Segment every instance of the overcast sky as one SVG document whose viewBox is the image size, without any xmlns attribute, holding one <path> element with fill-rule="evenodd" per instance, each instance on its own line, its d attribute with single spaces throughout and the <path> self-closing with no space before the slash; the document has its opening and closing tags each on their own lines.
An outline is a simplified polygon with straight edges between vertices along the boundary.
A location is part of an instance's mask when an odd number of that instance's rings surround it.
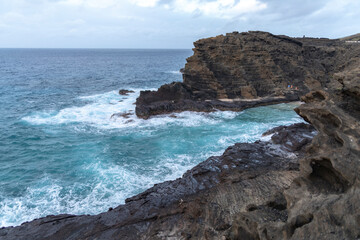
<svg viewBox="0 0 360 240">
<path fill-rule="evenodd" d="M 349 35 L 360 32 L 360 0 L 0 0 L 0 47 L 7 47 L 84 48 L 193 48 L 192 43 L 200 38 L 215 36 L 227 32 L 257 30 L 267 31 L 277 34 L 283 34 L 291 36 L 306 36 L 335 38 Z"/>
</svg>

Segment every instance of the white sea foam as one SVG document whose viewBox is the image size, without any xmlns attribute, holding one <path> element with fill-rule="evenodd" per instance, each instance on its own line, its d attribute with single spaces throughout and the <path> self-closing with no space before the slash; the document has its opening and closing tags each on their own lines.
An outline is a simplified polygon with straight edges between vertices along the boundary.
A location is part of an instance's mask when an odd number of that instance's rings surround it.
<svg viewBox="0 0 360 240">
<path fill-rule="evenodd" d="M 41 125 L 45 124 L 52 125 L 65 124 L 80 123 L 103 129 L 131 128 L 158 127 L 171 124 L 186 126 L 197 126 L 203 124 L 215 124 L 219 122 L 219 118 L 232 118 L 236 116 L 236 113 L 227 112 L 207 114 L 207 113 L 186 112 L 171 114 L 167 114 L 153 117 L 147 120 L 140 119 L 135 114 L 135 103 L 140 91 L 139 89 L 133 89 L 135 93 L 131 93 L 127 96 L 121 96 L 115 90 L 107 93 L 79 97 L 80 100 L 89 103 L 82 106 L 76 106 L 62 109 L 58 111 L 37 112 L 21 119 L 33 125 Z M 125 116 L 121 116 L 121 114 L 129 114 Z M 80 129 L 78 126 L 74 128 Z"/>
<path fill-rule="evenodd" d="M 229 119 L 233 119 L 239 115 L 243 113 L 241 112 L 225 111 L 216 111 L 211 113 L 210 112 L 210 116 L 217 117 L 215 118 Z"/>
<path fill-rule="evenodd" d="M 136 174 L 116 165 L 109 166 L 105 166 L 101 163 L 97 163 L 88 165 L 86 171 L 94 171 L 97 177 L 96 181 L 92 184 L 86 183 L 77 183 L 71 184 L 57 181 L 46 176 L 39 180 L 38 184 L 27 189 L 26 193 L 22 197 L 10 198 L 5 198 L 0 203 L 0 227 L 17 225 L 23 222 L 51 214 L 59 214 L 63 213 L 74 214 L 96 214 L 105 211 L 110 207 L 115 207 L 123 203 L 126 198 L 150 187 L 155 183 L 153 177 Z M 85 189 L 91 189 L 86 195 L 78 193 Z"/>
<path fill-rule="evenodd" d="M 180 177 L 188 170 L 196 166 L 200 161 L 204 161 L 205 160 L 211 156 L 217 156 L 222 154 L 223 150 L 219 151 L 215 151 L 203 152 L 195 156 L 194 155 L 184 154 L 179 154 L 174 157 L 170 158 L 165 158 L 160 162 L 158 168 L 154 171 L 156 172 L 155 176 L 159 176 L 161 178 L 158 178 L 158 179 L 164 181 L 173 180 Z M 168 169 L 168 174 L 163 175 L 164 169 Z M 196 158 L 199 161 L 195 161 Z"/>
<path fill-rule="evenodd" d="M 166 73 L 174 74 L 178 75 L 183 74 L 179 71 L 166 71 Z"/>
<path fill-rule="evenodd" d="M 62 109 L 58 111 L 42 112 L 31 115 L 23 118 L 23 120 L 35 125 L 48 124 L 54 125 L 55 124 L 84 123 L 95 125 L 111 125 L 114 121 L 111 117 L 114 113 L 121 112 L 126 112 L 133 113 L 135 108 L 133 104 L 136 100 L 136 97 L 139 93 L 139 91 L 128 96 L 121 96 L 115 91 L 89 96 L 78 97 L 80 100 L 91 103 L 81 106 L 76 106 Z"/>
<path fill-rule="evenodd" d="M 261 136 L 260 140 L 263 141 L 270 141 L 272 136 L 274 135 L 272 134 L 268 134 L 270 135 L 262 136 Z"/>
<path fill-rule="evenodd" d="M 14 198 L 5 198 L 0 203 L 0 227 L 18 225 L 23 222 L 28 221 L 51 214 L 97 214 L 106 210 L 110 207 L 114 207 L 124 203 L 125 199 L 153 186 L 154 184 L 168 180 L 172 180 L 182 176 L 185 171 L 196 165 L 193 155 L 180 154 L 172 158 L 164 158 L 156 164 L 150 167 L 148 171 L 142 174 L 126 169 L 126 167 L 113 164 L 106 164 L 100 161 L 85 165 L 79 170 L 96 177 L 91 183 L 87 182 L 79 182 L 71 183 L 59 181 L 48 176 L 44 176 L 33 186 L 27 189 L 23 196 Z M 217 152 L 209 152 L 195 156 L 197 159 L 205 159 L 211 155 L 222 154 Z M 82 194 L 86 189 L 90 190 L 86 195 Z M 0 196 L 0 199 L 4 197 Z"/>
</svg>

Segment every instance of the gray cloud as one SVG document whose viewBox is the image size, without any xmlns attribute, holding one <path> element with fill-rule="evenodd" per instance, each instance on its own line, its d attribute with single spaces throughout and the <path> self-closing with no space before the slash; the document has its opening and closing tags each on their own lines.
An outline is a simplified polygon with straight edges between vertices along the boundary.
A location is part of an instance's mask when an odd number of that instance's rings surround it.
<svg viewBox="0 0 360 240">
<path fill-rule="evenodd" d="M 0 0 L 0 47 L 115 47 L 124 48 L 128 47 L 137 48 L 192 48 L 192 42 L 199 38 L 208 37 L 235 31 L 261 30 L 293 36 L 309 36 L 340 37 L 360 32 L 360 1 L 354 0 L 291 0 L 287 1 L 277 0 L 250 0 L 248 5 L 237 5 L 239 1 L 224 0 L 220 1 L 186 0 L 160 0 L 143 7 L 136 5 L 136 0 L 32 0 Z"/>
</svg>

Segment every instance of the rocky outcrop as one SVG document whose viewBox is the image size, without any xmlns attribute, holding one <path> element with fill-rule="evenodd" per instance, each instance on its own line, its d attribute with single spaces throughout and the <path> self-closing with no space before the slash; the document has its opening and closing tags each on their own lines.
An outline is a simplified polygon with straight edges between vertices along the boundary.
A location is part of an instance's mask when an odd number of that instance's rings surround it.
<svg viewBox="0 0 360 240">
<path fill-rule="evenodd" d="M 121 89 L 119 91 L 119 95 L 128 96 L 130 92 L 131 93 L 133 93 L 135 92 L 131 90 Z"/>
<path fill-rule="evenodd" d="M 339 40 L 315 39 L 293 39 L 261 33 L 249 33 L 250 36 L 268 36 L 297 46 L 303 49 L 307 60 L 303 59 L 304 73 L 309 74 L 300 91 L 308 92 L 300 99 L 305 102 L 295 111 L 314 127 L 319 133 L 310 141 L 315 132 L 309 125 L 299 124 L 288 127 L 279 127 L 263 134 L 272 134 L 271 142 L 239 143 L 228 148 L 222 156 L 211 157 L 185 173 L 182 178 L 159 184 L 140 194 L 126 200 L 125 204 L 95 216 L 78 216 L 68 215 L 50 216 L 14 227 L 0 229 L 0 239 L 256 239 L 360 239 L 360 233 L 360 89 L 360 44 L 344 43 Z M 176 103 L 187 100 L 190 104 L 196 102 L 209 103 L 228 103 L 219 99 L 215 88 L 208 88 L 204 82 L 204 92 L 196 92 L 185 83 L 176 83 L 164 86 L 157 92 L 143 92 L 138 101 L 139 105 L 154 104 L 150 112 L 157 114 L 166 111 L 182 110 Z M 251 97 L 260 96 L 262 91 L 251 85 L 243 90 L 243 96 Z M 319 63 L 321 54 L 325 54 L 321 63 L 323 71 L 312 68 L 311 63 L 315 66 Z M 289 60 L 295 58 L 280 50 L 278 57 Z M 267 55 L 263 52 L 251 56 L 259 61 Z M 225 36 L 201 41 L 217 41 Z M 206 99 L 216 91 L 216 99 Z M 222 91 L 218 94 L 231 95 L 229 91 Z M 163 111 L 156 108 L 163 101 Z M 206 51 L 198 54 L 206 57 Z M 248 62 L 256 62 L 253 58 Z M 203 69 L 199 65 L 198 72 Z M 234 101 L 236 104 L 244 100 Z"/>
<path fill-rule="evenodd" d="M 342 57 L 346 58 L 342 65 L 341 71 L 333 75 L 333 84 L 325 91 L 321 90 L 313 91 L 305 95 L 302 100 L 306 103 L 297 108 L 296 112 L 315 127 L 319 132 L 310 145 L 305 156 L 300 161 L 300 175 L 294 179 L 290 187 L 284 191 L 283 195 L 286 200 L 286 206 L 288 215 L 286 222 L 281 219 L 268 222 L 263 222 L 263 216 L 267 216 L 267 211 L 255 206 L 260 211 L 256 213 L 245 213 L 233 224 L 234 228 L 246 229 L 248 235 L 253 239 L 335 239 L 360 239 L 360 179 L 359 175 L 360 165 L 360 45 L 353 45 L 353 51 L 349 51 Z M 237 237 L 244 236 L 241 231 L 236 231 Z"/>
<path fill-rule="evenodd" d="M 315 130 L 308 125 L 301 123 L 275 130 L 270 133 L 274 139 L 284 137 L 281 142 L 286 142 L 287 146 L 272 142 L 238 143 L 228 148 L 222 156 L 211 157 L 185 173 L 182 178 L 158 184 L 144 192 L 126 200 L 126 204 L 95 216 L 82 216 L 66 215 L 50 216 L 14 227 L 0 229 L 0 239 L 53 239 L 197 239 L 219 239 L 223 237 L 232 238 L 237 234 L 252 235 L 246 229 L 234 228 L 234 224 L 243 213 L 256 212 L 260 209 L 266 211 L 268 215 L 263 214 L 263 221 L 267 222 L 280 219 L 284 221 L 287 219 L 286 202 L 282 194 L 283 190 L 289 187 L 294 178 L 298 177 L 298 159 L 303 156 L 306 145 L 315 134 Z"/>
<path fill-rule="evenodd" d="M 345 70 L 333 76 L 339 83 L 337 89 L 331 89 L 327 92 L 323 91 L 315 91 L 306 95 L 301 99 L 307 103 L 300 106 L 296 111 L 320 132 L 314 139 L 305 158 L 301 160 L 301 172 L 300 177 L 295 179 L 290 188 L 284 192 L 288 208 L 288 221 L 284 224 L 273 224 L 267 228 L 268 238 L 284 236 L 288 239 L 360 239 L 360 180 L 360 93 L 360 51 L 347 61 Z"/>
<path fill-rule="evenodd" d="M 343 55 L 353 47 L 340 40 L 305 38 L 292 38 L 285 36 L 278 36 L 263 32 L 251 32 L 239 33 L 235 32 L 215 37 L 198 40 L 195 44 L 193 56 L 189 57 L 185 66 L 181 71 L 183 75 L 183 82 L 174 83 L 162 86 L 158 91 L 142 91 L 136 103 L 136 113 L 138 117 L 147 118 L 153 115 L 172 112 L 189 110 L 193 111 L 234 110 L 239 111 L 245 108 L 260 105 L 299 100 L 299 97 L 312 90 L 324 89 L 332 86 L 333 82 L 332 75 L 340 70 L 345 59 Z"/>
<path fill-rule="evenodd" d="M 161 86 L 158 91 L 142 91 L 139 98 L 136 101 L 136 116 L 146 119 L 153 115 L 168 113 L 185 111 L 210 112 L 218 110 L 223 110 L 240 111 L 250 107 L 262 106 L 279 103 L 282 103 L 299 100 L 299 96 L 295 94 L 291 94 L 284 96 L 277 96 L 247 100 L 233 99 L 225 99 L 219 100 L 217 99 L 201 101 L 203 100 L 191 100 L 191 91 L 184 83 L 175 82 L 173 83 Z"/>
</svg>

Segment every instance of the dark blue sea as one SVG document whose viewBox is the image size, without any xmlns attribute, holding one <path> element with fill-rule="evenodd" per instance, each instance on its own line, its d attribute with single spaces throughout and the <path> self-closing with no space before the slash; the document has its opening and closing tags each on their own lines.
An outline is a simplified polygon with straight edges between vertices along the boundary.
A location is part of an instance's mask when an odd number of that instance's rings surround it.
<svg viewBox="0 0 360 240">
<path fill-rule="evenodd" d="M 96 214 L 123 203 L 125 199 L 141 192 L 157 183 L 181 177 L 184 172 L 212 155 L 220 155 L 229 146 L 237 142 L 252 142 L 260 139 L 263 132 L 273 127 L 303 121 L 293 112 L 294 104 L 284 104 L 250 109 L 239 113 L 231 112 L 198 113 L 190 112 L 177 113 L 175 118 L 170 115 L 157 116 L 147 120 L 138 119 L 134 114 L 135 107 L 134 103 L 140 90 L 157 88 L 163 84 L 183 80 L 178 69 L 183 68 L 187 57 L 193 54 L 191 50 L 139 50 L 103 49 L 0 49 L 0 226 L 18 225 L 24 222 L 47 215 L 64 213 L 75 214 Z M 135 91 L 128 96 L 118 95 L 118 89 L 127 89 Z M 127 118 L 111 116 L 115 113 L 131 113 Z"/>
</svg>

